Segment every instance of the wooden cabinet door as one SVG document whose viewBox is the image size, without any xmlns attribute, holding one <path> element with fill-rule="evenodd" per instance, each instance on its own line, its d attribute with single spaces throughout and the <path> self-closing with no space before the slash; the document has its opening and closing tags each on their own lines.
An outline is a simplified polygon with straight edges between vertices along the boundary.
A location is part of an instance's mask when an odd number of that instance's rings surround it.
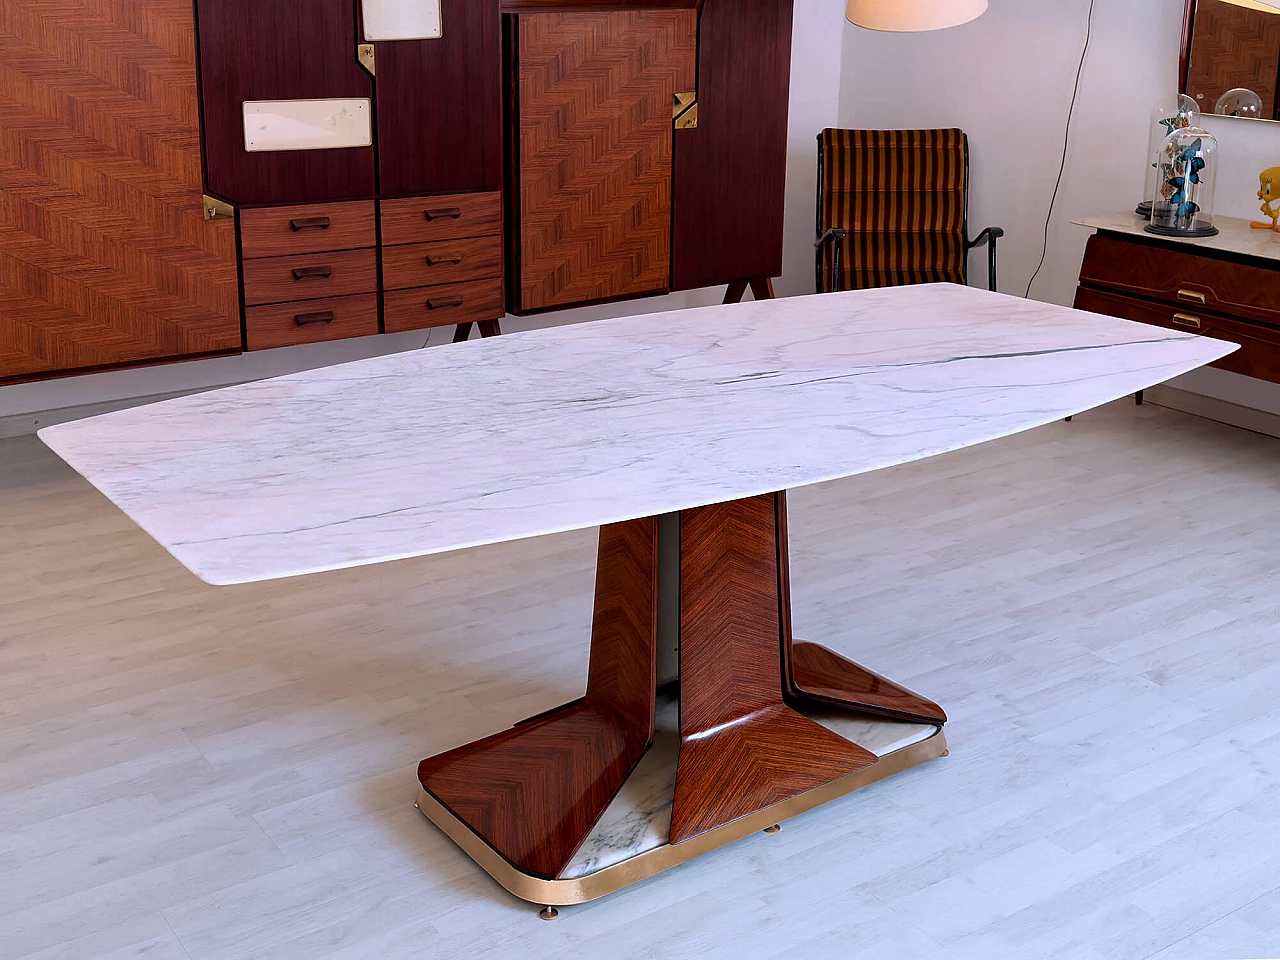
<svg viewBox="0 0 1280 960">
<path fill-rule="evenodd" d="M 673 226 L 673 289 L 682 290 L 723 284 L 738 279 L 779 276 L 782 266 L 792 15 L 792 0 L 705 0 L 701 14 L 697 86 L 699 113 L 697 128 L 676 130 Z"/>
<path fill-rule="evenodd" d="M 441 0 L 442 38 L 375 43 L 380 190 L 382 197 L 393 197 L 494 192 L 502 187 L 502 89 L 501 24 L 499 0 Z"/>
<path fill-rule="evenodd" d="M 200 66 L 204 120 L 204 149 L 208 192 L 236 205 L 305 203 L 375 197 L 374 146 L 249 153 L 245 146 L 244 109 L 245 101 L 373 99 L 373 80 L 358 61 L 355 0 L 198 0 Z"/>
<path fill-rule="evenodd" d="M 191 0 L 96 0 L 91 15 L 82 0 L 7 0 L 0 7 L 0 209 L 0 382 L 56 372 L 239 350 L 241 346 L 234 227 L 230 220 L 206 222 L 203 217 L 194 21 Z"/>
<path fill-rule="evenodd" d="M 693 88 L 697 50 L 697 12 L 691 9 L 519 14 L 514 25 L 518 222 L 518 266 L 514 280 L 518 309 L 528 311 L 665 291 L 670 285 L 673 96 Z"/>
</svg>

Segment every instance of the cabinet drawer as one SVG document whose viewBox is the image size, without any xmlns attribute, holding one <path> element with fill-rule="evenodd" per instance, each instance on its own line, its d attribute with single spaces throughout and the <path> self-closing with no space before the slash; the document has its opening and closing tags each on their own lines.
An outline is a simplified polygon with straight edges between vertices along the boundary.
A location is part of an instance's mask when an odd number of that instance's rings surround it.
<svg viewBox="0 0 1280 960">
<path fill-rule="evenodd" d="M 258 350 L 300 344 L 372 335 L 379 333 L 377 294 L 368 294 L 248 307 L 246 311 L 246 346 L 248 350 Z"/>
<path fill-rule="evenodd" d="M 1082 283 L 1161 302 L 1271 323 L 1280 324 L 1280 271 L 1263 265 L 1220 260 L 1202 254 L 1104 234 L 1098 234 L 1089 239 L 1081 274 Z"/>
<path fill-rule="evenodd" d="M 241 209 L 240 216 L 242 255 L 245 259 L 371 247 L 376 246 L 375 208 L 372 201 L 352 202 L 283 207 Z"/>
<path fill-rule="evenodd" d="M 383 247 L 383 272 L 385 289 L 392 290 L 501 277 L 502 250 L 500 237 L 489 237 L 453 240 L 434 243 Z"/>
<path fill-rule="evenodd" d="M 384 300 L 384 326 L 387 333 L 437 326 L 500 318 L 504 313 L 503 287 L 500 278 L 473 282 L 395 291 L 386 294 Z"/>
<path fill-rule="evenodd" d="M 366 249 L 249 260 L 243 263 L 245 304 L 254 305 L 377 292 L 376 250 Z"/>
<path fill-rule="evenodd" d="M 1154 325 L 1182 332 L 1190 332 L 1242 345 L 1241 349 L 1211 364 L 1215 367 L 1248 376 L 1280 383 L 1280 331 L 1212 315 L 1208 312 L 1174 307 L 1081 287 L 1077 292 L 1075 308 Z"/>
<path fill-rule="evenodd" d="M 380 207 L 383 241 L 386 246 L 470 237 L 493 236 L 502 233 L 501 193 L 494 192 L 392 200 L 382 201 Z"/>
</svg>

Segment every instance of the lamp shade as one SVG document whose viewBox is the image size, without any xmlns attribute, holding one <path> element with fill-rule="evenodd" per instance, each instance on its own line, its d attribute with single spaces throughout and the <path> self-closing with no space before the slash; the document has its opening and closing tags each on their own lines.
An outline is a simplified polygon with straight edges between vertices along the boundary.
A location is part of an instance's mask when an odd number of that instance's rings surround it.
<svg viewBox="0 0 1280 960">
<path fill-rule="evenodd" d="M 911 32 L 935 30 L 951 27 L 973 20 L 987 10 L 989 0 L 848 0 L 847 19 L 854 24 L 874 30 L 898 32 Z"/>
</svg>

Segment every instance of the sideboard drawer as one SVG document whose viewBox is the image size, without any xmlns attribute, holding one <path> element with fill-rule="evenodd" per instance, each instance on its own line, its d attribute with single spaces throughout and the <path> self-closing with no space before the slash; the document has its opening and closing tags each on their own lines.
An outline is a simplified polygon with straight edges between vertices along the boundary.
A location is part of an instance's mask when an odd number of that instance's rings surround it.
<svg viewBox="0 0 1280 960">
<path fill-rule="evenodd" d="M 469 237 L 494 236 L 501 233 L 502 221 L 501 194 L 495 192 L 390 200 L 382 201 L 380 207 L 383 242 L 389 246 Z"/>
<path fill-rule="evenodd" d="M 1205 311 L 1168 306 L 1082 287 L 1078 289 L 1074 306 L 1079 309 L 1154 325 L 1186 333 L 1194 333 L 1240 344 L 1242 348 L 1211 365 L 1218 368 L 1251 377 L 1280 382 L 1280 331 L 1213 315 Z"/>
<path fill-rule="evenodd" d="M 328 251 L 372 247 L 377 244 L 374 202 L 370 201 L 349 202 L 298 206 L 242 209 L 240 213 L 242 255 L 244 259 L 283 256 Z"/>
<path fill-rule="evenodd" d="M 379 333 L 378 300 L 376 293 L 249 307 L 245 310 L 247 350 L 256 350 L 355 337 L 369 336 Z"/>
<path fill-rule="evenodd" d="M 499 278 L 478 281 L 388 292 L 384 300 L 384 326 L 387 333 L 500 318 L 504 313 L 504 299 L 502 282 Z"/>
<path fill-rule="evenodd" d="M 1217 259 L 1197 251 L 1185 251 L 1111 235 L 1095 234 L 1088 242 L 1080 279 L 1084 284 L 1176 305 L 1280 324 L 1280 271 L 1263 265 Z"/>
<path fill-rule="evenodd" d="M 385 289 L 392 290 L 500 277 L 502 272 L 502 248 L 500 236 L 453 240 L 431 243 L 384 247 L 383 252 L 383 272 Z"/>
<path fill-rule="evenodd" d="M 243 263 L 245 298 L 246 305 L 254 305 L 349 295 L 361 293 L 377 293 L 377 277 L 376 250 L 366 249 L 248 260 Z"/>
</svg>

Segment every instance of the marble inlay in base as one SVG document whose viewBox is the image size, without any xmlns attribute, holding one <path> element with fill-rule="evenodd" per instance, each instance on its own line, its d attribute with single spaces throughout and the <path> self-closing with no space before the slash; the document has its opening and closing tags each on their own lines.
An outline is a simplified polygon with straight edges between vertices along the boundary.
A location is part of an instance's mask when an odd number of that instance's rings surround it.
<svg viewBox="0 0 1280 960">
<path fill-rule="evenodd" d="M 581 878 L 668 844 L 680 740 L 678 702 L 674 697 L 659 694 L 655 741 L 560 878 L 568 880 Z M 879 757 L 883 757 L 932 737 L 939 730 L 938 726 L 879 720 L 815 706 L 802 711 L 809 717 L 842 737 L 856 743 Z"/>
</svg>

